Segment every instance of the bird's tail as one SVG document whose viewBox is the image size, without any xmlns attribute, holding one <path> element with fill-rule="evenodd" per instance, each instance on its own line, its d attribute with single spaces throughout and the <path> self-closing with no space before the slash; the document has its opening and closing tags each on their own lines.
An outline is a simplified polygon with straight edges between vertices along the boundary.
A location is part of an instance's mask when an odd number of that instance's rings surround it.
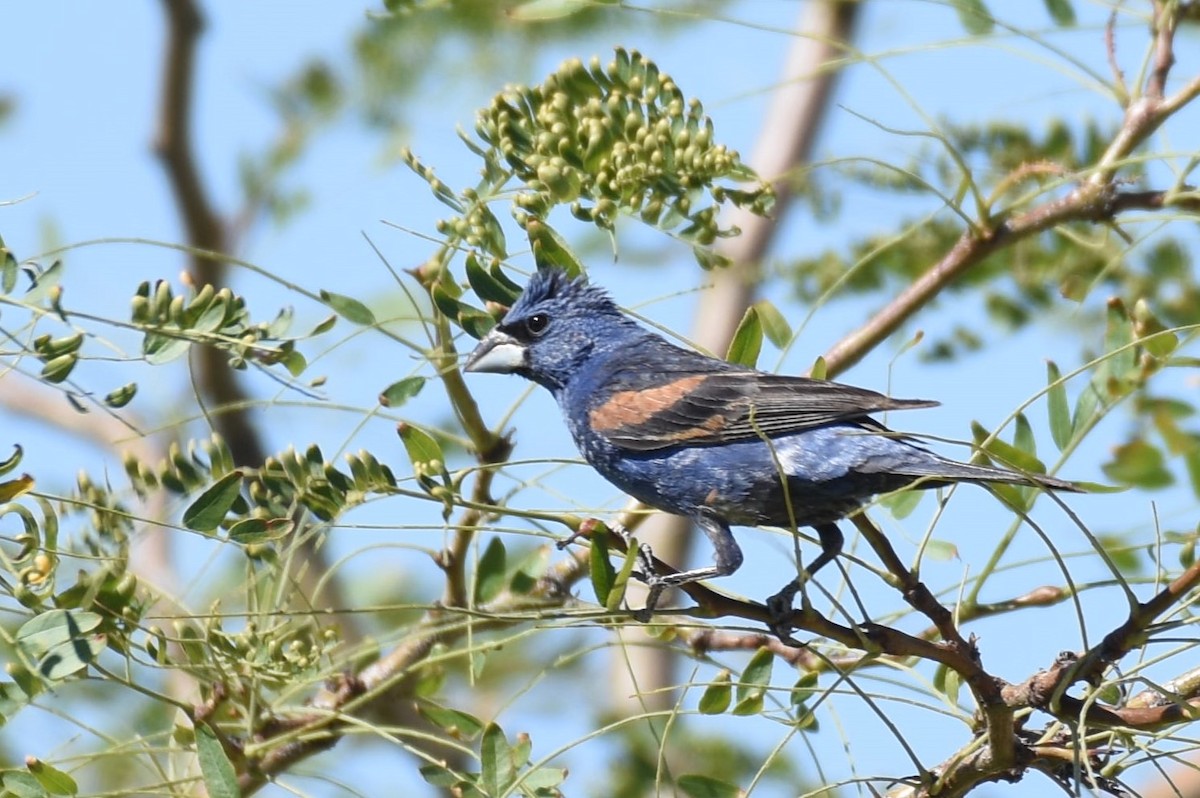
<svg viewBox="0 0 1200 798">
<path fill-rule="evenodd" d="M 907 463 L 895 471 L 916 478 L 928 477 L 933 486 L 940 483 L 962 482 L 995 483 L 1034 486 L 1055 491 L 1070 492 L 1084 492 L 1083 488 L 1072 482 L 1043 474 L 1023 473 L 1005 469 L 964 463 L 946 459 L 938 458 L 927 462 Z"/>
</svg>

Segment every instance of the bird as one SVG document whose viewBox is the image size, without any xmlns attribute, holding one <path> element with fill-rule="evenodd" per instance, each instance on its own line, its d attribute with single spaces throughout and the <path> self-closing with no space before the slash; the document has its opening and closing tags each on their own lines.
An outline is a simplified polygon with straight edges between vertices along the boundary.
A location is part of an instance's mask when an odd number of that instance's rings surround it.
<svg viewBox="0 0 1200 798">
<path fill-rule="evenodd" d="M 930 488 L 959 482 L 1016 484 L 1058 491 L 1079 491 L 1075 484 L 1059 478 L 955 461 L 934 453 L 871 417 L 880 412 L 937 406 L 937 401 L 893 398 L 877 392 L 832 381 L 764 372 L 677 346 L 623 313 L 604 288 L 553 267 L 537 270 L 507 312 L 464 360 L 464 371 L 520 375 L 549 390 L 560 407 L 569 432 L 586 462 L 620 490 L 654 509 L 690 518 L 706 535 L 713 548 L 713 564 L 663 575 L 655 575 L 649 551 L 642 550 L 640 577 L 649 587 L 646 605 L 636 616 L 648 620 L 665 588 L 731 575 L 744 563 L 731 526 L 811 527 L 817 534 L 822 551 L 766 603 L 773 619 L 789 618 L 799 583 L 839 556 L 845 539 L 837 524 L 875 496 L 909 487 Z"/>
</svg>

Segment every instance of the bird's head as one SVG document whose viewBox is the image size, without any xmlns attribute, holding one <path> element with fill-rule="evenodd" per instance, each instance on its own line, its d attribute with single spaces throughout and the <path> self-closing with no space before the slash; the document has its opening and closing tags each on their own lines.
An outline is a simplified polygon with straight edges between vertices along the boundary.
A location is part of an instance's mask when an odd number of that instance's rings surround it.
<svg viewBox="0 0 1200 798">
<path fill-rule="evenodd" d="M 473 372 L 516 373 L 555 391 L 562 389 L 586 361 L 598 351 L 612 349 L 628 336 L 630 331 L 640 332 L 641 328 L 622 314 L 607 293 L 582 278 L 571 279 L 561 270 L 547 269 L 536 272 L 523 292 L 500 323 L 485 336 L 465 361 L 464 370 Z"/>
</svg>

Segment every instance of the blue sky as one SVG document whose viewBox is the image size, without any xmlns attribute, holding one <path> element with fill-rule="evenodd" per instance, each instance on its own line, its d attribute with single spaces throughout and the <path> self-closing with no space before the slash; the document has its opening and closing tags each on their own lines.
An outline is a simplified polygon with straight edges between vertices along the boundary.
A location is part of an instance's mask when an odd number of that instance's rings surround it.
<svg viewBox="0 0 1200 798">
<path fill-rule="evenodd" d="M 163 35 L 161 8 L 152 3 L 112 5 L 40 2 L 0 10 L 9 66 L 0 88 L 17 99 L 16 113 L 0 130 L 0 202 L 0 233 L 18 256 L 29 257 L 54 246 L 118 237 L 178 243 L 181 231 L 162 170 L 151 152 Z M 1038 126 L 1054 118 L 1117 120 L 1115 105 L 1089 76 L 1020 35 L 1000 36 L 983 46 L 968 40 L 952 10 L 938 3 L 883 0 L 868 5 L 859 45 L 878 65 L 859 64 L 846 75 L 817 150 L 821 159 L 857 155 L 903 163 L 921 143 L 863 121 L 863 115 L 896 129 L 923 129 L 921 114 L 965 123 L 1009 119 Z M 452 187 L 471 184 L 477 168 L 453 133 L 505 83 L 534 81 L 568 57 L 608 56 L 614 43 L 642 50 L 707 106 L 721 140 L 749 154 L 772 86 L 780 71 L 799 4 L 773 0 L 748 0 L 730 5 L 724 18 L 670 36 L 637 27 L 545 49 L 527 71 L 476 81 L 437 79 L 438 91 L 417 101 L 402 139 Z M 279 228 L 265 223 L 254 230 L 241 257 L 306 287 L 353 295 L 379 308 L 397 307 L 398 292 L 363 236 L 367 235 L 398 269 L 416 265 L 433 251 L 430 243 L 395 226 L 430 235 L 443 210 L 405 167 L 381 157 L 386 148 L 378 138 L 347 122 L 320 136 L 287 181 L 310 192 L 314 202 L 301 216 Z M 264 145 L 277 129 L 263 96 L 306 56 L 318 54 L 343 63 L 346 40 L 374 7 L 350 3 L 301 2 L 285 4 L 215 3 L 200 47 L 195 137 L 206 179 L 217 204 L 228 210 L 238 205 L 237 158 Z M 987 355 L 949 366 L 924 366 L 908 355 L 889 368 L 899 346 L 887 344 L 844 379 L 904 396 L 937 397 L 945 407 L 905 417 L 904 428 L 952 438 L 966 438 L 971 418 L 992 426 L 1044 385 L 1044 358 L 1054 358 L 1068 368 L 1079 364 L 1078 340 L 1042 327 L 1007 338 L 993 330 Z M 418 365 L 382 337 L 358 336 L 344 323 L 345 344 L 320 360 L 312 347 L 313 374 L 328 373 L 327 401 L 352 408 L 337 412 L 258 376 L 248 381 L 256 395 L 279 402 L 259 413 L 272 449 L 318 441 L 327 452 L 366 445 L 404 471 L 407 465 L 389 420 L 360 426 L 382 388 Z M 104 243 L 67 252 L 66 301 L 71 308 L 121 317 L 139 280 L 176 277 L 185 264 L 177 252 L 146 244 Z M 687 330 L 695 294 L 706 280 L 683 248 L 662 241 L 663 269 L 652 272 L 604 257 L 590 264 L 594 278 L 657 323 Z M 772 255 L 785 260 L 844 245 L 856 235 L 884 230 L 915 211 L 896 198 L 850 192 L 837 223 L 816 222 L 802 209 L 794 209 Z M 17 439 L 27 448 L 25 467 L 48 491 L 67 490 L 80 467 L 122 478 L 112 454 L 78 445 L 51 430 L 14 421 L 1 424 L 0 451 Z M 1040 0 L 1003 3 L 991 4 L 1105 76 L 1102 6 L 1079 3 L 1080 30 L 1055 32 Z M 999 622 L 981 624 L 1001 675 L 1017 679 L 1049 664 L 1059 647 L 1076 645 L 1070 613 L 1047 612 L 1045 645 L 1005 645 L 1013 633 Z M 148 417 L 192 394 L 183 372 L 95 363 L 80 371 L 100 393 L 135 378 L 144 392 L 131 409 Z M 796 372 L 875 309 L 873 300 L 835 303 L 815 317 L 782 369 Z M 558 417 L 549 397 L 536 392 L 518 415 L 519 458 L 575 457 L 564 428 L 538 420 Z M 574 465 L 524 504 L 619 508 L 622 498 L 590 471 Z M 788 549 L 780 536 L 742 534 L 750 567 L 720 586 L 755 596 L 762 581 L 783 582 Z M 1086 496 L 1075 505 L 1099 531 L 1152 533 L 1146 496 L 1130 495 L 1115 511 L 1113 500 Z M 296 302 L 299 330 L 328 314 L 256 277 L 238 272 L 234 283 L 263 319 Z M 955 536 L 960 559 L 927 565 L 932 578 L 944 585 L 988 555 L 990 536 Z M 516 380 L 472 377 L 494 420 L 525 389 Z M 1065 471 L 1074 478 L 1100 479 L 1098 464 L 1122 430 L 1116 417 L 1111 434 L 1077 456 Z M 918 324 L 933 333 L 979 317 L 978 305 L 948 301 Z M 975 527 L 974 514 L 990 500 L 959 495 L 937 531 Z M 1194 515 L 1194 501 L 1182 491 L 1162 496 L 1158 511 L 1167 525 Z M 381 773 L 358 775 L 368 795 L 410 768 L 385 751 Z M 535 739 L 568 739 L 586 732 L 586 718 L 528 728 Z M 905 543 L 919 541 L 933 509 L 927 499 L 916 516 L 892 527 Z M 440 398 L 431 387 L 402 414 L 436 423 Z M 547 723 L 534 702 L 510 707 L 505 727 Z M 1131 25 L 1118 38 L 1132 74 L 1140 53 L 1143 31 Z M 570 795 L 597 775 L 587 756 L 566 756 L 573 773 Z M 334 535 L 335 551 L 349 553 L 387 533 Z M 832 725 L 815 744 L 826 761 L 845 761 Z M 916 741 L 930 764 L 949 752 L 945 739 L 932 735 Z M 392 552 L 397 578 L 422 580 L 419 562 Z M 877 723 L 844 701 L 843 727 L 877 729 Z M 1058 795 L 1056 787 L 1030 776 L 1019 788 L 1021 796 Z M 378 579 L 379 559 L 351 561 L 346 573 Z M 770 293 L 794 321 L 806 314 L 777 286 Z M 1021 571 L 1030 586 L 1057 579 L 1051 566 Z M 1197 48 L 1181 46 L 1180 75 L 1194 72 Z M 880 765 L 867 755 L 857 765 L 889 772 L 896 751 Z M 1033 535 L 1025 534 L 1023 556 L 1044 554 Z M 338 794 L 315 782 L 304 782 L 308 794 Z M 1062 518 L 1045 512 L 1060 535 L 1071 535 Z M 1063 548 L 1085 549 L 1076 535 Z M 998 786 L 989 795 L 1017 795 Z"/>
</svg>

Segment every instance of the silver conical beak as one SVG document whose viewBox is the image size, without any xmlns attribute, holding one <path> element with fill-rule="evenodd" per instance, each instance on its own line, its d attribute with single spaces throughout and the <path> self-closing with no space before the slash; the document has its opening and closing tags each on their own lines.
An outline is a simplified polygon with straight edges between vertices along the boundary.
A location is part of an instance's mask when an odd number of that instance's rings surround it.
<svg viewBox="0 0 1200 798">
<path fill-rule="evenodd" d="M 511 336 L 494 328 L 479 343 L 466 359 L 463 366 L 463 371 L 493 373 L 511 373 L 527 365 L 525 346 Z"/>
</svg>

